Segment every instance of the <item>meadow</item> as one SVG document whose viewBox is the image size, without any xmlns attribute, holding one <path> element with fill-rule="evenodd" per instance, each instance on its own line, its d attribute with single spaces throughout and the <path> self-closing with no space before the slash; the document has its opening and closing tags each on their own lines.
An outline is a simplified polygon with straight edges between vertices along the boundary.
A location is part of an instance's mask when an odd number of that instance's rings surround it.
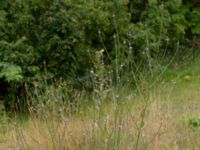
<svg viewBox="0 0 200 150">
<path fill-rule="evenodd" d="M 199 22 L 200 14 L 199 0 L 188 1 L 184 0 L 114 0 L 110 1 L 100 0 L 7 0 L 0 0 L 0 150 L 137 150 L 198 150 L 200 146 L 200 106 L 199 102 L 200 94 L 200 44 L 200 26 Z"/>
<path fill-rule="evenodd" d="M 88 97 L 83 93 L 76 94 L 77 103 L 68 104 L 59 102 L 59 94 L 55 96 L 55 89 L 50 89 L 47 94 L 55 100 L 45 105 L 41 105 L 36 108 L 29 108 L 30 112 L 29 116 L 19 115 L 10 116 L 1 110 L 0 149 L 41 150 L 88 150 L 117 149 L 122 150 L 127 149 L 134 150 L 141 150 L 145 149 L 152 150 L 159 150 L 164 149 L 169 150 L 173 149 L 190 150 L 198 150 L 200 146 L 200 106 L 199 102 L 200 94 L 200 71 L 199 67 L 200 61 L 196 61 L 180 68 L 166 71 L 155 85 L 150 87 L 152 80 L 142 80 L 138 81 L 137 88 L 111 88 L 104 91 L 99 91 L 98 96 L 94 97 L 95 102 L 90 102 Z"/>
</svg>

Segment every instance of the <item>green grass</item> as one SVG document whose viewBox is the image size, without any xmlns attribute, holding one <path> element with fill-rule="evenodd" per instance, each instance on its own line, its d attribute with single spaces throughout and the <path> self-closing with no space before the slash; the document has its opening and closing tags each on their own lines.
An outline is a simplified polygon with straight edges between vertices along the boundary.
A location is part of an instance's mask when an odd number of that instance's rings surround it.
<svg viewBox="0 0 200 150">
<path fill-rule="evenodd" d="M 198 150 L 200 146 L 200 106 L 199 102 L 200 96 L 200 61 L 195 62 L 184 66 L 175 70 L 167 70 L 156 85 L 150 88 L 151 82 L 142 79 L 139 84 L 140 93 L 135 90 L 125 88 L 117 89 L 112 88 L 108 91 L 99 91 L 98 96 L 100 101 L 93 104 L 87 102 L 87 99 L 91 99 L 82 94 L 77 95 L 78 102 L 74 111 L 68 104 L 62 105 L 58 105 L 56 100 L 52 105 L 50 102 L 48 109 L 42 106 L 22 122 L 19 118 L 6 119 L 6 114 L 1 115 L 1 121 L 6 123 L 6 130 L 0 130 L 0 149 L 18 149 L 26 150 L 30 149 L 47 150 L 100 150 L 104 149 L 123 150 L 133 149 L 140 150 L 146 149 L 151 150 L 159 150 L 164 149 L 169 150 L 173 149 L 190 150 Z M 52 88 L 50 92 L 54 92 Z M 59 99 L 59 95 L 55 99 Z M 57 104 L 56 108 L 53 106 Z"/>
</svg>

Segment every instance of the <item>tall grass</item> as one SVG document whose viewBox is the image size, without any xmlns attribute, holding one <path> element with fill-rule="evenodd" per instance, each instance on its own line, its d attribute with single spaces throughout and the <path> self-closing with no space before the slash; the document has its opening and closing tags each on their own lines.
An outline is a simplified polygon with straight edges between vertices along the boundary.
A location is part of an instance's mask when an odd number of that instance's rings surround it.
<svg viewBox="0 0 200 150">
<path fill-rule="evenodd" d="M 176 80 L 176 83 L 168 81 L 150 89 L 144 88 L 145 86 L 150 85 L 146 80 L 139 84 L 143 87 L 143 95 L 140 95 L 137 91 L 129 89 L 118 89 L 112 88 L 107 92 L 100 94 L 102 102 L 97 104 L 95 103 L 89 103 L 87 99 L 93 99 L 93 96 L 89 97 L 84 93 L 77 95 L 76 99 L 78 99 L 77 103 L 71 104 L 63 103 L 59 104 L 59 100 L 65 95 L 55 93 L 58 89 L 51 87 L 46 94 L 42 96 L 38 95 L 41 98 L 47 96 L 50 102 L 45 105 L 40 104 L 39 106 L 30 109 L 30 116 L 23 123 L 17 118 L 9 123 L 9 129 L 3 136 L 5 140 L 0 146 L 5 149 L 37 149 L 46 150 L 56 149 L 60 150 L 69 149 L 73 150 L 84 149 L 88 150 L 101 149 L 150 149 L 154 150 L 167 149 L 187 149 L 198 149 L 200 145 L 198 144 L 199 136 L 198 127 L 190 128 L 187 121 L 199 116 L 199 110 L 198 101 L 200 96 L 199 92 L 200 86 L 197 82 L 198 78 L 195 77 L 188 82 L 183 76 Z M 54 97 L 48 94 L 57 95 L 57 101 Z M 148 101 L 144 100 L 144 96 L 148 98 Z M 74 107 L 71 105 L 77 105 Z"/>
</svg>

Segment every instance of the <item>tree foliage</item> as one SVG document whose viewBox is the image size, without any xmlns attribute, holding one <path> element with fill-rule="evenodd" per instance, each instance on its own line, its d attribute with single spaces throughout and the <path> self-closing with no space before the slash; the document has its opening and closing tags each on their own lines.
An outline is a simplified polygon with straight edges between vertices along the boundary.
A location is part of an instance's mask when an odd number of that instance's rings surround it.
<svg viewBox="0 0 200 150">
<path fill-rule="evenodd" d="M 59 79 L 70 80 L 76 83 L 80 78 L 83 85 L 84 81 L 83 78 L 87 77 L 91 70 L 94 69 L 97 62 L 96 55 L 99 50 L 104 49 L 104 61 L 106 66 L 115 72 L 116 65 L 128 67 L 131 64 L 140 61 L 145 62 L 147 58 L 143 55 L 149 50 L 149 56 L 153 59 L 157 54 L 162 53 L 167 50 L 168 54 L 173 54 L 174 50 L 174 45 L 179 41 L 183 43 L 189 37 L 200 34 L 199 18 L 200 16 L 198 0 L 189 1 L 173 0 L 139 0 L 131 1 L 127 0 L 99 1 L 59 0 L 7 0 L 0 2 L 0 78 L 2 80 L 16 84 L 39 82 L 45 80 Z M 129 62 L 126 61 L 129 56 Z"/>
</svg>

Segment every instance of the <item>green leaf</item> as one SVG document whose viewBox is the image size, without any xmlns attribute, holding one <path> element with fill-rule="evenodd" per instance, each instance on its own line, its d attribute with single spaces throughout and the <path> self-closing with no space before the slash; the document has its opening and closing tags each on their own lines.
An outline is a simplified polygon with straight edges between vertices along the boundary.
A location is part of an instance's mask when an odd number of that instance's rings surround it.
<svg viewBox="0 0 200 150">
<path fill-rule="evenodd" d="M 2 62 L 0 62 L 0 78 L 5 78 L 6 81 L 9 82 L 13 81 L 18 82 L 22 81 L 23 77 L 22 75 L 22 71 L 21 67 L 17 66 L 13 64 Z"/>
</svg>

